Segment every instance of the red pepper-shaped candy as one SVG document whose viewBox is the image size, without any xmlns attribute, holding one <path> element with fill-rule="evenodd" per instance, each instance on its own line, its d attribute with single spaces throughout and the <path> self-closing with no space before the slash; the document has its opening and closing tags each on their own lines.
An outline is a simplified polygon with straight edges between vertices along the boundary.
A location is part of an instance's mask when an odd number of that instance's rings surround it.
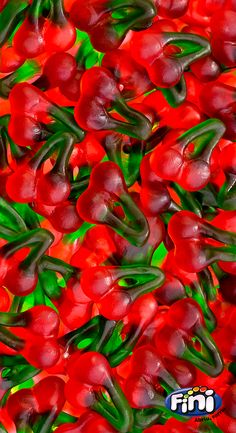
<svg viewBox="0 0 236 433">
<path fill-rule="evenodd" d="M 143 214 L 138 208 L 128 193 L 120 168 L 114 162 L 104 162 L 94 167 L 91 174 L 89 187 L 79 198 L 77 202 L 77 209 L 80 216 L 86 221 L 93 223 L 100 223 L 109 225 L 123 237 L 127 238 L 131 243 L 137 246 L 142 246 L 147 238 L 149 233 L 148 224 Z"/>
<path fill-rule="evenodd" d="M 89 0 L 85 7 L 83 0 L 76 0 L 72 6 L 70 13 L 70 17 L 75 24 L 80 30 L 85 31 L 89 34 L 92 44 L 96 50 L 104 52 L 112 50 L 119 47 L 129 30 L 139 30 L 144 29 L 150 26 L 156 14 L 156 9 L 152 0 L 123 0 L 118 2 L 115 0 Z M 122 16 L 125 11 L 125 18 Z"/>
<path fill-rule="evenodd" d="M 81 94 L 78 102 L 75 108 L 75 118 L 79 126 L 84 129 L 91 132 L 106 130 L 113 130 L 141 140 L 147 139 L 151 132 L 151 123 L 145 116 L 127 105 L 121 95 L 118 85 L 110 71 L 102 67 L 93 67 L 84 73 L 81 80 Z M 126 122 L 119 120 L 111 115 L 108 110 L 110 107 L 127 120 Z M 88 99 L 90 102 L 88 105 Z"/>
</svg>

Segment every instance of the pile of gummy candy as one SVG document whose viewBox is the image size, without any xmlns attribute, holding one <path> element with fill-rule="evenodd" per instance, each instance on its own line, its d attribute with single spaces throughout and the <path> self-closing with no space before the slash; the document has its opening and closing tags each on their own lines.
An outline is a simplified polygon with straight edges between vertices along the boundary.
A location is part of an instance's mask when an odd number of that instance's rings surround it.
<svg viewBox="0 0 236 433">
<path fill-rule="evenodd" d="M 0 433 L 236 433 L 236 51 L 236 0 L 0 0 L 0 372 Z M 181 389 L 212 390 L 222 399 L 221 410 L 213 416 L 196 418 L 171 410 L 166 403 L 168 396 Z"/>
</svg>

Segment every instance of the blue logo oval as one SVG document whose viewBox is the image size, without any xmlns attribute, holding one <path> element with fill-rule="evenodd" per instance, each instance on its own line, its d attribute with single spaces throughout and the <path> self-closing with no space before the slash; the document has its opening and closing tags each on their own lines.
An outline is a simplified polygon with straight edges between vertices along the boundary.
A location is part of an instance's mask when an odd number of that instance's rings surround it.
<svg viewBox="0 0 236 433">
<path fill-rule="evenodd" d="M 204 386 L 194 386 L 193 388 L 189 388 L 179 389 L 175 391 L 166 397 L 165 403 L 167 408 L 173 412 L 180 415 L 190 417 L 195 416 L 199 416 L 210 415 L 217 411 L 222 405 L 222 399 L 215 391 Z"/>
</svg>

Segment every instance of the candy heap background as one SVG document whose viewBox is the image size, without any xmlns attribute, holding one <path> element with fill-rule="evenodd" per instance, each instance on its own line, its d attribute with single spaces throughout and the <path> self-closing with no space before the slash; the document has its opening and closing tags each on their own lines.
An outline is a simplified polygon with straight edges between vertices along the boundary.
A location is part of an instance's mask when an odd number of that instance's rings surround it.
<svg viewBox="0 0 236 433">
<path fill-rule="evenodd" d="M 0 303 L 0 432 L 37 433 L 207 433 L 236 433 L 236 427 L 236 161 L 236 0 L 0 0 Z M 180 388 L 212 388 L 223 400 L 223 411 L 209 420 L 199 421 L 169 412 L 165 404 L 166 396 Z"/>
</svg>

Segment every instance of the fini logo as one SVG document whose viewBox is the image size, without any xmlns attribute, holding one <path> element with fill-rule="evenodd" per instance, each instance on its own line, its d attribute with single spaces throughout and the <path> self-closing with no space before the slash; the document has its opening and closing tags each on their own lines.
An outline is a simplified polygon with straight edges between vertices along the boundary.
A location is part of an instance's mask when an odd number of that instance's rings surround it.
<svg viewBox="0 0 236 433">
<path fill-rule="evenodd" d="M 184 416 L 202 416 L 212 414 L 220 408 L 222 404 L 222 400 L 220 396 L 216 394 L 214 390 L 206 387 L 200 386 L 196 386 L 192 388 L 179 389 L 167 396 L 165 402 L 168 409 L 177 414 Z"/>
</svg>

